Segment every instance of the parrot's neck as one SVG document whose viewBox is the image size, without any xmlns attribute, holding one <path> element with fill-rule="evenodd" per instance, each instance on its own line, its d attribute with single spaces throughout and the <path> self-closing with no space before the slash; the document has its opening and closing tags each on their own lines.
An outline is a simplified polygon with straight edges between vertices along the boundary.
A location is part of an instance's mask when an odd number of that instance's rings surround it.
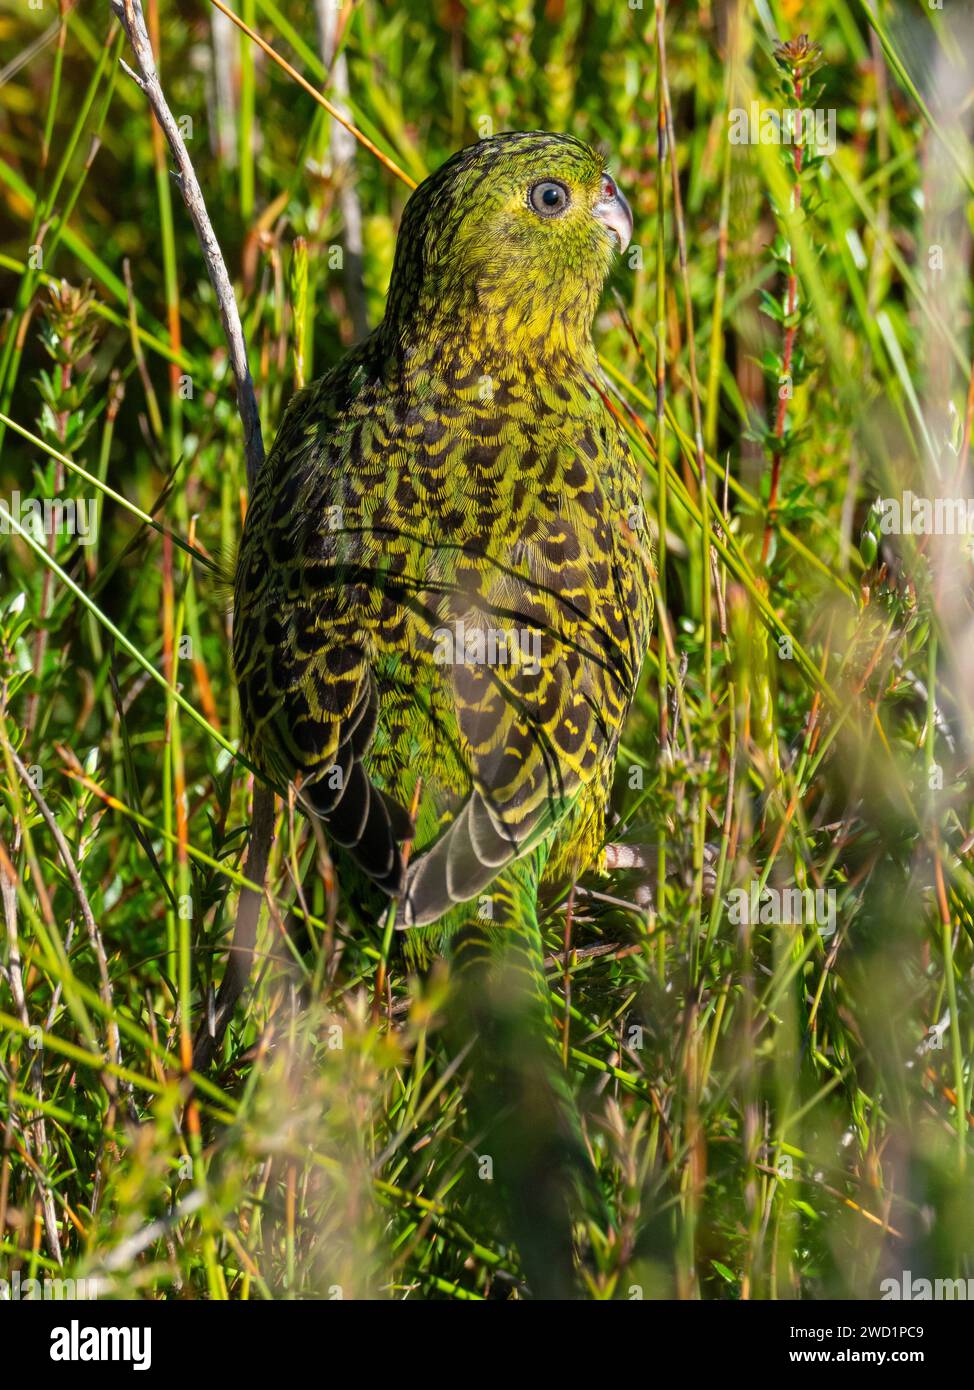
<svg viewBox="0 0 974 1390">
<path fill-rule="evenodd" d="M 591 329 L 601 286 L 576 278 L 570 291 L 565 283 L 525 282 L 519 275 L 513 284 L 504 269 L 498 269 L 489 281 L 411 285 L 390 295 L 386 316 L 380 331 L 387 353 L 406 362 L 457 360 L 486 374 L 506 368 L 528 376 L 532 371 L 570 373 L 592 371 L 595 358 Z"/>
</svg>

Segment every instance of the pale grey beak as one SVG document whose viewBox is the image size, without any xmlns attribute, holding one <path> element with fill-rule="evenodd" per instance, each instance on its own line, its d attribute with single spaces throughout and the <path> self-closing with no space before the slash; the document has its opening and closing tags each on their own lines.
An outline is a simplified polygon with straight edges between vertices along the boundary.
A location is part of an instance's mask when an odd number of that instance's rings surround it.
<svg viewBox="0 0 974 1390">
<path fill-rule="evenodd" d="M 633 220 L 631 210 L 625 197 L 612 179 L 606 176 L 603 185 L 603 196 L 594 209 L 595 214 L 617 239 L 619 252 L 623 253 L 629 245 L 633 231 Z"/>
</svg>

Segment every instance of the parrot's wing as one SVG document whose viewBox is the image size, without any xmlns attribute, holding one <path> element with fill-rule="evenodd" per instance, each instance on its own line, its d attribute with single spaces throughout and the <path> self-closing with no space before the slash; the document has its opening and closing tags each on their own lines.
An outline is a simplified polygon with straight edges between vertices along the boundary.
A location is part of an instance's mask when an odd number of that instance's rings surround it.
<svg viewBox="0 0 974 1390">
<path fill-rule="evenodd" d="M 486 474 L 478 482 L 471 444 L 461 430 L 445 431 L 435 418 L 389 418 L 361 397 L 354 359 L 292 401 L 255 491 L 237 572 L 234 656 L 245 726 L 256 760 L 282 780 L 298 781 L 303 799 L 375 882 L 392 895 L 403 889 L 399 841 L 412 835 L 410 816 L 374 782 L 395 791 L 422 757 L 424 833 L 417 841 L 400 911 L 402 925 L 427 923 L 480 894 L 501 869 L 550 834 L 613 753 L 638 672 L 645 637 L 628 603 L 618 552 L 620 506 L 603 491 L 598 470 L 581 470 L 571 438 L 533 460 L 548 479 L 528 485 L 527 442 L 516 489 Z M 371 741 L 377 722 L 397 750 L 378 775 Z M 437 467 L 402 435 L 412 428 L 445 454 Z M 459 439 L 467 451 L 463 464 L 444 450 Z M 444 661 L 440 639 L 453 635 L 455 648 Z M 430 809 L 437 826 L 429 840 Z"/>
<path fill-rule="evenodd" d="M 380 887 L 393 894 L 402 886 L 402 858 L 398 843 L 413 832 L 407 811 L 371 783 L 361 762 L 376 729 L 378 701 L 356 603 L 373 589 L 375 576 L 363 571 L 355 538 L 346 527 L 338 487 L 323 489 L 330 426 L 357 389 L 355 358 L 291 401 L 272 452 L 258 477 L 237 566 L 234 613 L 234 662 L 248 744 L 261 766 L 283 782 L 296 781 L 301 800 L 324 820 L 331 835 Z"/>
<path fill-rule="evenodd" d="M 455 662 L 445 674 L 451 680 L 458 719 L 474 789 L 441 837 L 410 865 L 398 921 L 402 928 L 433 922 L 456 904 L 480 895 L 504 866 L 528 852 L 556 826 L 614 749 L 639 667 L 626 617 L 608 573 L 595 573 L 570 519 L 558 517 L 550 525 L 558 534 L 557 552 L 546 534 L 522 556 L 522 573 L 513 573 L 495 564 L 486 571 L 477 605 L 456 616 L 463 597 L 455 597 L 453 615 L 468 650 L 488 658 Z M 495 644 L 504 641 L 507 647 L 498 654 Z M 494 636 L 494 661 L 488 645 Z"/>
</svg>

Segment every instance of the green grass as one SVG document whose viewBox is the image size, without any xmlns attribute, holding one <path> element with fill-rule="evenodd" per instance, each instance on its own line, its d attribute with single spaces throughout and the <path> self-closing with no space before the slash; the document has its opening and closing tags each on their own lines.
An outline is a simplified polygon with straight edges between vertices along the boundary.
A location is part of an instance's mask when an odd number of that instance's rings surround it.
<svg viewBox="0 0 974 1390">
<path fill-rule="evenodd" d="M 648 910 L 632 873 L 583 880 L 574 896 L 566 970 L 567 893 L 544 906 L 549 975 L 575 1090 L 613 1222 L 577 1232 L 589 1298 L 877 1298 L 884 1277 L 974 1277 L 971 1140 L 974 797 L 972 791 L 971 550 L 964 539 L 882 536 L 870 507 L 877 496 L 971 494 L 970 52 L 951 12 L 883 3 L 631 8 L 615 0 L 439 7 L 363 0 L 338 19 L 351 121 L 373 146 L 336 165 L 329 113 L 205 4 L 145 6 L 170 107 L 192 123 L 188 145 L 235 284 L 267 442 L 297 381 L 325 371 L 355 339 L 356 299 L 341 211 L 342 181 L 359 203 L 366 313 L 378 321 L 408 186 L 461 144 L 500 129 L 559 128 L 606 147 L 637 230 L 596 322 L 606 393 L 645 468 L 645 497 L 657 527 L 659 621 L 619 760 L 612 840 L 650 846 L 658 889 Z M 77 6 L 0 90 L 0 496 L 98 500 L 94 543 L 9 529 L 0 547 L 0 1132 L 0 1272 L 109 1276 L 118 1294 L 159 1298 L 510 1298 L 522 1278 L 465 1124 L 463 1072 L 441 1029 L 447 967 L 408 978 L 380 923 L 352 935 L 322 873 L 304 904 L 307 948 L 297 952 L 282 927 L 318 845 L 292 803 L 280 801 L 255 980 L 211 1074 L 190 1079 L 187 1045 L 222 973 L 244 870 L 252 775 L 242 757 L 229 659 L 226 571 L 240 528 L 247 477 L 222 328 L 192 228 L 107 7 Z M 795 68 L 772 51 L 804 30 L 824 49 L 813 105 L 836 111 L 835 154 L 797 167 L 793 148 L 728 142 L 730 109 L 795 103 Z M 311 7 L 242 0 L 239 14 L 333 101 Z M 732 890 L 753 884 L 834 891 L 835 929 L 736 920 Z M 55 12 L 0 6 L 4 64 L 44 32 Z"/>
</svg>

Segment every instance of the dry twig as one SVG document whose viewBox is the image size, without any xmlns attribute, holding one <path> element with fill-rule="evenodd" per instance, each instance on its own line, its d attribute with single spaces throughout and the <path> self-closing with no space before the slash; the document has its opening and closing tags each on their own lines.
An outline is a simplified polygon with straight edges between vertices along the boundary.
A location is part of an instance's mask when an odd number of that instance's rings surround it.
<svg viewBox="0 0 974 1390">
<path fill-rule="evenodd" d="M 237 406 L 243 427 L 248 486 L 252 489 L 265 456 L 259 415 L 241 322 L 231 282 L 185 142 L 165 98 L 157 72 L 140 0 L 112 0 L 112 6 L 124 28 L 140 71 L 123 66 L 144 93 L 170 147 L 176 166 L 179 187 L 195 228 L 207 270 L 217 298 L 237 388 Z M 194 1067 L 206 1067 L 218 1047 L 234 1007 L 247 982 L 255 943 L 261 896 L 251 889 L 242 889 L 240 894 L 230 955 L 212 1019 L 202 1027 L 194 1048 Z M 274 795 L 272 789 L 255 784 L 250 838 L 245 872 L 253 881 L 263 883 L 270 854 L 274 815 Z"/>
</svg>

